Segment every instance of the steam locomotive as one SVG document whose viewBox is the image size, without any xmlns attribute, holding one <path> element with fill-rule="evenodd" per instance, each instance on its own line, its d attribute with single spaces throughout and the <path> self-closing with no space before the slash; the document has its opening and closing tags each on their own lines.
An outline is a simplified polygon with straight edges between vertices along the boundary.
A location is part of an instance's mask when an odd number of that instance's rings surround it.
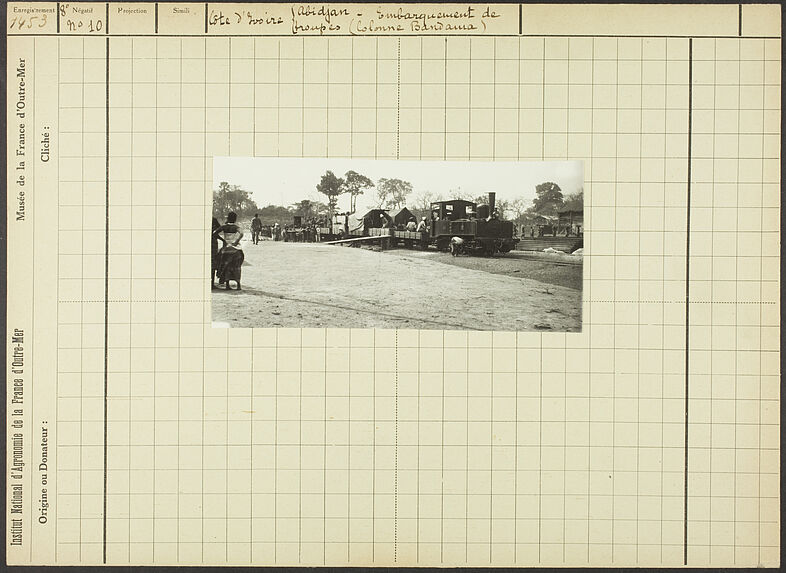
<svg viewBox="0 0 786 573">
<path fill-rule="evenodd" d="M 478 205 L 472 201 L 456 200 L 435 202 L 431 204 L 431 223 L 429 231 L 429 243 L 435 245 L 438 250 L 451 250 L 456 254 L 455 245 L 460 243 L 462 251 L 472 253 L 490 255 L 510 252 L 518 242 L 518 238 L 514 236 L 514 227 L 512 222 L 499 219 L 495 206 L 495 192 L 489 192 L 489 203 Z"/>
</svg>

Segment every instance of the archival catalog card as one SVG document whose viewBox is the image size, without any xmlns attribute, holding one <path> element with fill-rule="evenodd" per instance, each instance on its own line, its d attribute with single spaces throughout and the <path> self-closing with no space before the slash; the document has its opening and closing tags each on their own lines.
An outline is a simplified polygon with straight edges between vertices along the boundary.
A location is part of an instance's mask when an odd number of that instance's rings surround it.
<svg viewBox="0 0 786 573">
<path fill-rule="evenodd" d="M 29 2 L 9 2 L 5 11 L 7 124 L 6 551 L 8 565 L 164 565 L 528 567 L 779 567 L 780 561 L 780 295 L 781 13 L 779 4 L 637 4 Z"/>
</svg>

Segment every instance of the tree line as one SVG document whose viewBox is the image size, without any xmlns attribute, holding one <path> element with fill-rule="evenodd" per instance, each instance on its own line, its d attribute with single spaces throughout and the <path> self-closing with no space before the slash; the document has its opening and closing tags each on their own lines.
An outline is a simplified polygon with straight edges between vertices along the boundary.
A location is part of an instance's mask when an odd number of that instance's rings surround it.
<svg viewBox="0 0 786 573">
<path fill-rule="evenodd" d="M 357 197 L 372 188 L 376 188 L 375 204 L 377 208 L 396 209 L 406 206 L 407 198 L 413 191 L 413 187 L 410 182 L 395 178 L 380 178 L 376 184 L 369 178 L 352 170 L 345 173 L 344 177 L 338 177 L 329 169 L 321 178 L 320 182 L 316 185 L 316 189 L 327 197 L 328 209 L 334 211 L 340 195 L 347 193 L 351 196 L 350 211 L 356 212 Z"/>
<path fill-rule="evenodd" d="M 414 193 L 413 186 L 410 182 L 395 178 L 381 178 L 375 183 L 369 178 L 353 170 L 347 171 L 341 178 L 328 169 L 316 185 L 316 190 L 326 196 L 326 202 L 304 199 L 288 206 L 269 205 L 260 208 L 243 188 L 222 181 L 213 194 L 213 216 L 223 221 L 230 210 L 236 212 L 240 220 L 249 219 L 258 213 L 264 225 L 289 222 L 295 216 L 301 216 L 305 220 L 329 216 L 336 211 L 339 197 L 344 194 L 350 194 L 350 212 L 356 212 L 358 197 L 374 188 L 375 192 L 371 201 L 376 208 L 397 209 L 407 206 L 417 217 L 428 216 L 432 202 L 453 199 L 465 199 L 479 204 L 488 202 L 488 195 L 476 196 L 459 188 L 452 189 L 445 195 L 424 190 Z M 545 182 L 535 187 L 535 196 L 531 201 L 521 198 L 511 200 L 497 199 L 496 208 L 501 218 L 511 220 L 518 224 L 531 222 L 537 217 L 554 218 L 560 211 L 571 210 L 583 211 L 583 188 L 574 193 L 564 194 L 558 184 L 553 182 Z"/>
<path fill-rule="evenodd" d="M 231 185 L 227 182 L 221 182 L 218 189 L 213 192 L 213 216 L 223 222 L 230 211 L 237 213 L 239 221 L 252 219 L 255 214 L 259 215 L 263 225 L 272 225 L 277 222 L 283 224 L 290 222 L 295 215 L 301 216 L 306 220 L 314 218 L 329 216 L 329 208 L 325 203 L 304 199 L 288 206 L 272 205 L 261 207 L 250 197 L 247 191 L 236 185 Z"/>
<path fill-rule="evenodd" d="M 568 194 L 564 194 L 558 184 L 551 182 L 545 182 L 536 186 L 535 197 L 531 200 L 520 198 L 509 200 L 497 198 L 495 207 L 501 218 L 513 221 L 517 224 L 531 223 L 537 217 L 556 218 L 559 212 L 568 210 L 583 211 L 583 188 Z M 476 196 L 459 188 L 450 190 L 446 195 L 426 191 L 416 194 L 408 207 L 419 216 L 428 214 L 432 202 L 453 199 L 461 199 L 483 204 L 488 203 L 488 195 Z"/>
</svg>

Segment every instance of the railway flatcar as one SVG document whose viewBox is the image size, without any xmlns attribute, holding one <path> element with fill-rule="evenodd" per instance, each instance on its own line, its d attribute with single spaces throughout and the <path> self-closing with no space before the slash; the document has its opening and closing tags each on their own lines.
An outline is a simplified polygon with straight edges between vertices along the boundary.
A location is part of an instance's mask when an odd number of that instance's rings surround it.
<svg viewBox="0 0 786 573">
<path fill-rule="evenodd" d="M 394 245 L 398 246 L 402 246 L 406 248 L 412 248 L 427 249 L 431 243 L 428 231 L 424 232 L 409 231 L 405 230 L 391 229 L 390 233 L 393 237 Z"/>
<path fill-rule="evenodd" d="M 379 208 L 375 208 L 370 210 L 362 216 L 357 217 L 353 226 L 350 227 L 349 234 L 353 236 L 369 236 L 373 233 L 378 234 L 377 229 L 388 229 L 391 225 L 391 218 L 387 211 Z"/>
<path fill-rule="evenodd" d="M 382 234 L 387 235 L 392 219 L 385 209 L 373 209 L 362 215 L 347 213 L 334 213 L 329 227 L 318 227 L 319 241 L 329 241 L 355 237 L 376 236 Z"/>
<path fill-rule="evenodd" d="M 323 222 L 323 225 L 318 226 L 316 230 L 318 241 L 331 241 L 340 239 L 349 235 L 352 216 L 348 213 L 334 213 L 330 219 Z"/>
</svg>

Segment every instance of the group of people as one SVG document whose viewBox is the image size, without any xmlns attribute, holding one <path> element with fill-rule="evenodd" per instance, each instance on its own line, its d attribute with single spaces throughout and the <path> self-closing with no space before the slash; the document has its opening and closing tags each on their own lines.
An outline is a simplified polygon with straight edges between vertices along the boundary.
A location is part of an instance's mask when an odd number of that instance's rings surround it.
<svg viewBox="0 0 786 573">
<path fill-rule="evenodd" d="M 319 228 L 312 224 L 308 224 L 302 227 L 286 226 L 283 233 L 283 240 L 286 242 L 317 242 L 319 239 Z"/>
<path fill-rule="evenodd" d="M 277 222 L 272 225 L 267 226 L 263 225 L 259 215 L 255 214 L 251 221 L 251 231 L 253 244 L 257 244 L 261 241 L 263 236 L 268 237 L 274 241 L 295 242 L 314 242 L 319 240 L 319 229 L 329 225 L 323 218 L 310 218 L 306 221 L 302 221 L 296 216 L 294 224 L 288 224 L 283 227 Z"/>
<path fill-rule="evenodd" d="M 286 242 L 320 242 L 320 229 L 330 226 L 329 221 L 323 217 L 306 217 L 295 216 L 293 224 L 284 226 L 283 239 Z"/>
<path fill-rule="evenodd" d="M 263 236 L 268 237 L 274 240 L 280 240 L 282 232 L 281 228 L 278 222 L 271 226 L 270 225 L 266 226 L 262 224 L 259 214 L 255 214 L 251 222 L 250 228 L 251 226 L 252 243 L 257 244 L 261 241 Z"/>
<path fill-rule="evenodd" d="M 237 223 L 237 215 L 233 211 L 227 214 L 226 223 L 222 224 L 213 216 L 212 223 L 211 248 L 211 289 L 217 289 L 216 280 L 218 278 L 218 285 L 225 285 L 226 290 L 231 290 L 230 281 L 235 281 L 237 290 L 241 290 L 241 269 L 244 258 L 244 254 L 239 245 L 240 241 L 244 235 Z M 223 243 L 220 247 L 219 242 Z"/>
<path fill-rule="evenodd" d="M 567 237 L 573 236 L 580 237 L 582 236 L 582 230 L 581 225 L 566 225 L 562 226 L 554 225 L 532 225 L 528 227 L 522 224 L 520 237 L 526 237 L 527 235 L 531 238 L 546 236 L 550 235 L 556 237 L 560 235 L 563 235 Z"/>
<path fill-rule="evenodd" d="M 428 229 L 427 221 L 426 217 L 422 217 L 421 221 L 417 224 L 414 216 L 410 218 L 406 225 L 396 225 L 393 220 L 386 218 L 383 214 L 382 228 L 388 228 L 400 230 L 405 230 L 411 232 L 426 232 Z"/>
</svg>

